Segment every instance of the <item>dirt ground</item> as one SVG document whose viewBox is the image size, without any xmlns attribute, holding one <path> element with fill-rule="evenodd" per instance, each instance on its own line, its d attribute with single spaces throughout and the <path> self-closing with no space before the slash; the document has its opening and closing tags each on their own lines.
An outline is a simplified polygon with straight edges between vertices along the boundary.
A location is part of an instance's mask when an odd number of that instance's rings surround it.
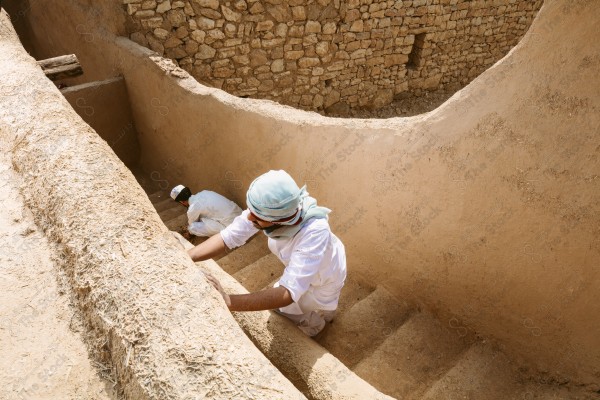
<svg viewBox="0 0 600 400">
<path fill-rule="evenodd" d="M 2 297 L 0 304 L 0 398 L 6 400 L 19 399 L 66 399 L 105 400 L 117 398 L 112 394 L 112 383 L 100 378 L 88 357 L 87 351 L 77 331 L 79 326 L 75 312 L 57 278 L 58 270 L 52 261 L 53 253 L 44 234 L 37 229 L 29 211 L 24 205 L 18 190 L 18 178 L 7 159 L 5 149 L 0 149 L 0 290 Z"/>
<path fill-rule="evenodd" d="M 401 97 L 395 99 L 388 105 L 376 110 L 362 109 L 349 109 L 324 113 L 327 117 L 348 118 L 376 118 L 378 119 L 400 117 L 409 117 L 432 111 L 442 104 L 454 94 L 457 90 L 438 90 L 430 92 L 423 92 L 419 95 L 406 93 Z"/>
</svg>

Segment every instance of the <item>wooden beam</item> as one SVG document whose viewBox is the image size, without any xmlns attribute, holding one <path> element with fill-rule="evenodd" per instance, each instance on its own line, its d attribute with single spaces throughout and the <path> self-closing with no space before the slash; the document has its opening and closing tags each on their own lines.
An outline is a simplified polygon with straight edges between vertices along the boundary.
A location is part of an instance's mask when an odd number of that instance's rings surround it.
<svg viewBox="0 0 600 400">
<path fill-rule="evenodd" d="M 75 54 L 71 54 L 38 61 L 36 62 L 42 69 L 45 74 L 49 79 L 54 81 L 60 79 L 78 76 L 83 74 L 82 68 Z"/>
</svg>

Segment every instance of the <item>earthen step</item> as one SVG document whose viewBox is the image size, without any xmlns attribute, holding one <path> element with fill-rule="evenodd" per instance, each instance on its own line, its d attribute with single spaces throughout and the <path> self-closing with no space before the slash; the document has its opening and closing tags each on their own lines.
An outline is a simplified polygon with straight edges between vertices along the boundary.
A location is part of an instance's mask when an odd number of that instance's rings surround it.
<svg viewBox="0 0 600 400">
<path fill-rule="evenodd" d="M 349 277 L 347 277 L 339 299 L 338 308 L 336 314 L 336 318 L 339 318 L 356 303 L 362 300 L 375 290 L 373 287 L 366 286 L 354 280 Z"/>
<path fill-rule="evenodd" d="M 158 213 L 171 208 L 175 205 L 179 206 L 180 209 L 185 210 L 184 206 L 174 201 L 172 198 L 169 197 L 152 204 L 154 205 L 154 207 Z"/>
<path fill-rule="evenodd" d="M 472 345 L 449 371 L 429 388 L 421 399 L 426 400 L 461 399 L 486 400 L 509 399 L 519 399 L 524 389 L 516 380 L 510 361 L 500 352 L 481 342 Z"/>
<path fill-rule="evenodd" d="M 468 343 L 460 338 L 456 332 L 441 324 L 433 317 L 424 313 L 415 313 L 401 326 L 389 336 L 385 340 L 373 353 L 356 365 L 354 372 L 382 392 L 393 397 L 406 400 L 419 399 L 432 383 L 438 379 L 454 365 L 460 354 L 468 348 Z"/>
<path fill-rule="evenodd" d="M 170 197 L 168 192 L 161 190 L 148 195 L 148 197 L 152 204 L 155 204 L 164 200 Z"/>
<path fill-rule="evenodd" d="M 172 231 L 180 232 L 185 228 L 187 228 L 188 221 L 187 214 L 183 213 L 167 221 L 163 220 L 168 229 Z"/>
<path fill-rule="evenodd" d="M 407 304 L 400 302 L 382 287 L 378 286 L 374 291 L 343 314 L 335 317 L 331 324 L 316 340 L 347 366 L 351 368 L 373 351 L 409 317 L 410 310 Z"/>
<path fill-rule="evenodd" d="M 159 212 L 160 219 L 164 221 L 169 221 L 181 215 L 186 215 L 187 213 L 186 209 L 181 205 L 174 202 L 173 201 L 172 207 L 168 208 Z"/>
<path fill-rule="evenodd" d="M 233 274 L 256 261 L 266 255 L 270 253 L 265 235 L 259 233 L 242 246 L 233 250 L 233 251 L 220 259 L 218 263 L 221 268 L 229 274 Z"/>
<path fill-rule="evenodd" d="M 234 274 L 233 275 L 247 290 L 251 292 L 259 290 L 263 288 L 275 279 L 281 276 L 285 267 L 280 260 L 273 254 L 269 253 L 258 260 L 247 266 Z"/>
</svg>

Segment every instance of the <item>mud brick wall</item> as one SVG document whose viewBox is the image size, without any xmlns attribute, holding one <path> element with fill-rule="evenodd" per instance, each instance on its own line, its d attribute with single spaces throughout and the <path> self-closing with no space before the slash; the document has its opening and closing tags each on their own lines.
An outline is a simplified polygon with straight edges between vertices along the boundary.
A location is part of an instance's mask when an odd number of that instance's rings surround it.
<svg viewBox="0 0 600 400">
<path fill-rule="evenodd" d="M 157 0 L 121 0 L 129 16 L 128 29 L 131 39 L 173 60 L 200 81 L 238 96 L 269 99 L 304 109 L 319 111 L 326 110 L 338 111 L 353 107 L 379 108 L 390 103 L 396 95 L 408 92 L 418 95 L 436 89 L 458 90 L 505 55 L 525 33 L 542 4 L 542 0 L 292 0 L 195 0 L 187 1 Z"/>
</svg>

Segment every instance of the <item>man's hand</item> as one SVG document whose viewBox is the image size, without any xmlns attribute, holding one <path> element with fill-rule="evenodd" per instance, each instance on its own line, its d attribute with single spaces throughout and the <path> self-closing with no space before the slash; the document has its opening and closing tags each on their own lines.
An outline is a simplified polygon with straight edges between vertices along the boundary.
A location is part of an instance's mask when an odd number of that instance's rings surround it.
<svg viewBox="0 0 600 400">
<path fill-rule="evenodd" d="M 217 289 L 223 298 L 228 308 L 231 308 L 231 301 L 229 295 L 225 292 L 220 283 L 215 277 L 210 274 L 205 272 L 204 274 L 211 285 L 216 289 Z"/>
<path fill-rule="evenodd" d="M 225 292 L 220 283 L 216 278 L 207 272 L 203 271 L 207 279 L 212 286 L 219 291 L 230 311 L 256 311 L 276 309 L 290 305 L 293 301 L 290 292 L 286 288 L 282 286 L 270 288 L 257 292 L 238 295 L 230 295 Z"/>
</svg>

